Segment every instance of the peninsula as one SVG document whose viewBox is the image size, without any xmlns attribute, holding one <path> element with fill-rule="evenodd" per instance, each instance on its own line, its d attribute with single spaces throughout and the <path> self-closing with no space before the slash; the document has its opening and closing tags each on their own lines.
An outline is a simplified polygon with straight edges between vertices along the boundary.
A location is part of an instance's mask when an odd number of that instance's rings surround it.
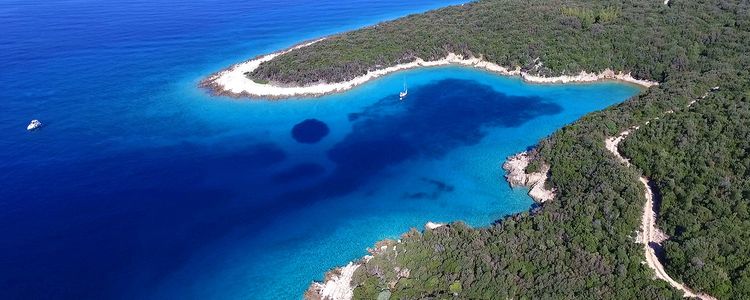
<svg viewBox="0 0 750 300">
<path fill-rule="evenodd" d="M 346 81 L 329 83 L 323 82 L 298 86 L 293 84 L 287 85 L 261 80 L 253 80 L 249 75 L 260 67 L 262 63 L 270 61 L 276 57 L 313 44 L 318 41 L 313 41 L 279 52 L 262 56 L 236 65 L 212 75 L 201 82 L 201 86 L 208 88 L 214 95 L 225 95 L 235 97 L 270 98 L 305 97 L 315 97 L 348 90 L 382 76 L 399 71 L 422 67 L 429 67 L 449 65 L 458 65 L 478 68 L 508 76 L 519 76 L 525 81 L 535 83 L 557 83 L 590 82 L 605 80 L 618 80 L 648 87 L 659 83 L 653 81 L 636 79 L 630 74 L 616 73 L 610 69 L 606 69 L 600 73 L 588 73 L 584 71 L 574 75 L 564 75 L 550 77 L 532 74 L 517 67 L 510 69 L 482 59 L 473 57 L 465 58 L 454 53 L 449 53 L 445 58 L 429 61 L 417 58 L 410 62 L 398 64 L 394 66 L 369 71 L 365 74 Z"/>
</svg>

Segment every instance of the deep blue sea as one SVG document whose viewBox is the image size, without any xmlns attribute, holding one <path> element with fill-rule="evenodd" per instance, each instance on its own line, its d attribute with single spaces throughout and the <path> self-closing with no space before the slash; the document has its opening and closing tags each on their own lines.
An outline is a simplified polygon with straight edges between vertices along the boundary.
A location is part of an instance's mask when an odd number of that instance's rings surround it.
<svg viewBox="0 0 750 300">
<path fill-rule="evenodd" d="M 524 150 L 562 126 L 586 114 L 620 102 L 641 91 L 634 86 L 617 83 L 561 85 L 527 85 L 518 79 L 460 67 L 443 67 L 408 71 L 389 75 L 345 93 L 321 98 L 268 101 L 212 97 L 195 86 L 201 78 L 234 63 L 309 39 L 459 2 L 450 0 L 312 1 L 288 0 L 215 1 L 121 0 L 2 0 L 0 8 L 0 299 L 298 299 L 311 280 L 321 280 L 326 270 L 362 256 L 379 239 L 397 237 L 411 227 L 421 228 L 427 221 L 444 222 L 462 220 L 473 226 L 484 226 L 505 215 L 528 210 L 532 202 L 523 189 L 511 190 L 502 178 L 501 162 L 509 155 Z M 46 126 L 34 132 L 25 131 L 30 119 L 40 119 Z M 408 82 L 410 94 L 406 101 L 397 101 L 403 81 Z"/>
</svg>

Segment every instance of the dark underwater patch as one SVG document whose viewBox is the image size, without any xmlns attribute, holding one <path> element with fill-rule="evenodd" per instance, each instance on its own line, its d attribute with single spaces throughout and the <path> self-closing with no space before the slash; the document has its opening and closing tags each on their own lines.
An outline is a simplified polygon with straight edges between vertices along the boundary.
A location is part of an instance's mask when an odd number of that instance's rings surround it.
<svg viewBox="0 0 750 300">
<path fill-rule="evenodd" d="M 436 180 L 437 179 L 422 178 L 422 181 L 429 183 L 435 186 L 436 191 L 441 192 L 451 192 L 454 190 L 454 186 L 448 184 L 442 181 Z"/>
<path fill-rule="evenodd" d="M 420 191 L 421 192 L 405 193 L 401 198 L 412 199 L 429 199 L 433 200 L 439 198 L 442 194 L 452 192 L 455 190 L 454 186 L 448 184 L 442 181 L 426 178 L 422 178 L 421 180 L 433 186 L 432 191 L 428 192 Z"/>
<path fill-rule="evenodd" d="M 562 111 L 561 106 L 536 96 L 526 97 L 512 96 L 497 92 L 489 86 L 472 81 L 449 79 L 439 81 L 413 89 L 406 101 L 399 101 L 397 97 L 389 96 L 383 98 L 364 110 L 350 114 L 349 119 L 352 123 L 352 132 L 329 150 L 327 155 L 336 166 L 329 175 L 318 183 L 305 189 L 289 192 L 281 197 L 288 202 L 276 208 L 289 207 L 291 203 L 302 205 L 323 199 L 345 195 L 357 190 L 367 183 L 384 175 L 379 172 L 387 167 L 409 160 L 425 158 L 434 159 L 439 158 L 455 148 L 473 145 L 480 142 L 486 134 L 485 129 L 491 127 L 517 127 L 537 117 L 556 114 Z M 453 187 L 440 181 L 424 179 L 436 187 L 430 191 L 418 191 L 404 196 L 410 198 L 436 197 L 441 193 L 453 191 Z"/>
<path fill-rule="evenodd" d="M 351 113 L 349 114 L 348 115 L 348 119 L 350 122 L 354 122 L 355 121 L 359 118 L 361 114 L 359 113 Z"/>
<path fill-rule="evenodd" d="M 294 166 L 275 175 L 273 181 L 279 183 L 287 183 L 307 178 L 315 177 L 320 175 L 324 173 L 326 169 L 322 166 L 314 163 L 302 163 Z"/>
<path fill-rule="evenodd" d="M 309 144 L 317 143 L 319 141 L 329 133 L 330 131 L 327 125 L 323 122 L 316 119 L 307 119 L 295 125 L 292 130 L 292 136 L 297 142 Z"/>
<path fill-rule="evenodd" d="M 559 105 L 545 101 L 539 97 L 527 97 L 511 96 L 497 92 L 488 86 L 472 81 L 449 79 L 426 85 L 415 90 L 406 101 L 399 101 L 391 97 L 384 98 L 358 115 L 353 124 L 353 130 L 346 138 L 332 148 L 327 155 L 338 164 L 340 170 L 353 174 L 376 170 L 388 165 L 401 162 L 409 158 L 422 157 L 438 157 L 457 147 L 477 144 L 485 135 L 485 127 L 516 127 L 534 118 L 544 115 L 558 114 L 562 109 Z"/>
<path fill-rule="evenodd" d="M 437 198 L 437 195 L 432 194 L 424 192 L 416 192 L 414 193 L 405 193 L 402 197 L 402 198 L 411 199 L 425 199 L 430 198 L 428 199 L 433 199 Z"/>
</svg>

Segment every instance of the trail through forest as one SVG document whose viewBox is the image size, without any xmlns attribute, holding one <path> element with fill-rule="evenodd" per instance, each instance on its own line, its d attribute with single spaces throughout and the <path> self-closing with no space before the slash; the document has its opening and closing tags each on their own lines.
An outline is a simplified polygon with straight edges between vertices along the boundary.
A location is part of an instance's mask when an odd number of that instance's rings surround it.
<svg viewBox="0 0 750 300">
<path fill-rule="evenodd" d="M 673 287 L 684 292 L 684 297 L 696 297 L 705 300 L 714 300 L 717 299 L 709 295 L 696 293 L 680 283 L 671 278 L 664 268 L 657 255 L 656 251 L 662 247 L 662 242 L 668 238 L 662 231 L 657 228 L 656 223 L 657 212 L 659 207 L 659 195 L 654 184 L 645 176 L 641 176 L 639 180 L 643 184 L 647 201 L 644 205 L 641 223 L 641 230 L 638 237 L 638 242 L 643 244 L 647 264 L 655 273 L 656 278 L 666 281 Z M 634 126 L 613 137 L 605 139 L 605 147 L 623 163 L 627 166 L 631 166 L 629 160 L 621 155 L 618 149 L 618 145 L 632 132 L 639 129 L 641 126 Z M 686 106 L 689 108 L 698 101 L 693 100 Z M 665 114 L 673 113 L 675 111 L 669 110 Z M 643 125 L 648 125 L 651 121 L 647 121 Z M 704 98 L 709 94 L 707 93 L 700 98 Z M 657 117 L 652 120 L 657 120 Z"/>
</svg>

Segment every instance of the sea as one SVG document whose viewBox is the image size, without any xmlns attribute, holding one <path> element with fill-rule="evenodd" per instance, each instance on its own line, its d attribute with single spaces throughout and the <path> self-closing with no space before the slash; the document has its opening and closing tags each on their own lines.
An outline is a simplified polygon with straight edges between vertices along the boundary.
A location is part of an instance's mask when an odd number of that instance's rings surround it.
<svg viewBox="0 0 750 300">
<path fill-rule="evenodd" d="M 546 136 L 586 114 L 619 103 L 642 91 L 636 86 L 613 82 L 586 84 L 526 84 L 519 79 L 454 65 L 393 73 L 341 94 L 309 99 L 258 100 L 215 97 L 197 86 L 202 78 L 233 64 L 304 41 L 462 2 L 447 0 L 376 1 L 226 0 L 2 0 L 0 8 L 0 299 L 299 299 L 312 280 L 322 280 L 326 271 L 367 254 L 366 249 L 382 238 L 396 238 L 413 228 L 422 229 L 425 223 L 461 221 L 475 227 L 485 226 L 508 215 L 529 210 L 533 203 L 523 188 L 511 189 L 504 180 L 501 165 L 508 156 L 530 148 Z M 25 130 L 31 119 L 39 119 L 44 126 L 34 131 Z M 407 82 L 410 94 L 401 102 L 397 96 Z"/>
</svg>

